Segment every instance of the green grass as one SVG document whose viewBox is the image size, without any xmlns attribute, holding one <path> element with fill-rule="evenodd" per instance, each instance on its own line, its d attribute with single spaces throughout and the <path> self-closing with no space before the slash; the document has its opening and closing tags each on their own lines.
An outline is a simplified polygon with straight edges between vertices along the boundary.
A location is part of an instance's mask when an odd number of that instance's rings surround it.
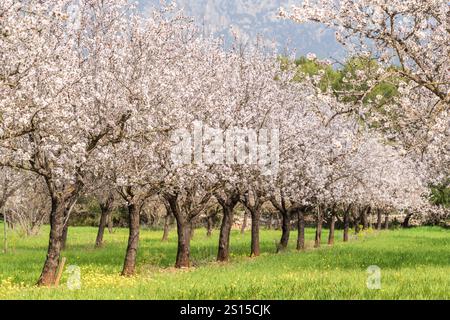
<svg viewBox="0 0 450 320">
<path fill-rule="evenodd" d="M 38 288 L 34 285 L 40 273 L 45 256 L 48 239 L 48 227 L 45 227 L 39 236 L 26 238 L 16 234 L 10 234 L 9 251 L 5 254 L 0 252 L 0 299 L 450 299 L 450 231 L 439 228 L 425 228 L 367 233 L 348 243 L 337 242 L 335 246 L 329 247 L 325 244 L 319 249 L 311 248 L 315 230 L 307 229 L 308 251 L 299 253 L 294 250 L 296 231 L 292 232 L 290 247 L 285 253 L 275 255 L 275 244 L 280 235 L 279 231 L 265 230 L 261 232 L 261 257 L 248 259 L 250 232 L 242 235 L 237 231 L 233 231 L 231 242 L 232 258 L 230 263 L 222 264 L 214 262 L 217 248 L 217 230 L 211 238 L 206 238 L 204 230 L 197 230 L 192 245 L 192 258 L 194 267 L 188 270 L 177 270 L 173 268 L 176 251 L 176 233 L 172 230 L 169 242 L 161 244 L 162 231 L 142 230 L 138 261 L 139 269 L 137 276 L 125 279 L 119 275 L 126 247 L 127 233 L 125 229 L 116 230 L 114 234 L 105 234 L 106 245 L 100 249 L 93 249 L 96 233 L 96 228 L 79 227 L 70 229 L 68 249 L 62 254 L 67 258 L 67 265 L 78 265 L 81 270 L 82 289 L 70 291 L 65 284 L 69 275 L 65 272 L 60 288 Z M 382 285 L 381 290 L 369 290 L 366 285 L 367 269 L 371 264 L 381 267 Z M 342 235 L 339 231 L 336 236 L 339 241 Z"/>
</svg>

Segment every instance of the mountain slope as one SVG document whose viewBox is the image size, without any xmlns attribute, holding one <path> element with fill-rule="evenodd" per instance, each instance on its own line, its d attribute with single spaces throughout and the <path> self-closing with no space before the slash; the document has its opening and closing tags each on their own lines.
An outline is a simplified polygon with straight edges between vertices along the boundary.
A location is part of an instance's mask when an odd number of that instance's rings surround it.
<svg viewBox="0 0 450 320">
<path fill-rule="evenodd" d="M 284 49 L 287 45 L 291 50 L 295 49 L 298 55 L 304 55 L 312 51 L 322 58 L 341 58 L 344 53 L 342 48 L 335 40 L 333 31 L 324 28 L 316 24 L 310 25 L 299 25 L 292 22 L 282 20 L 277 17 L 278 9 L 282 6 L 287 8 L 300 1 L 284 0 L 176 0 L 178 7 L 184 9 L 186 14 L 194 17 L 199 25 L 204 26 L 206 32 L 218 35 L 224 35 L 227 40 L 231 37 L 231 26 L 243 40 L 252 39 L 259 35 L 269 42 L 275 41 L 279 49 Z M 160 7 L 160 0 L 140 0 L 140 5 L 144 8 Z"/>
</svg>

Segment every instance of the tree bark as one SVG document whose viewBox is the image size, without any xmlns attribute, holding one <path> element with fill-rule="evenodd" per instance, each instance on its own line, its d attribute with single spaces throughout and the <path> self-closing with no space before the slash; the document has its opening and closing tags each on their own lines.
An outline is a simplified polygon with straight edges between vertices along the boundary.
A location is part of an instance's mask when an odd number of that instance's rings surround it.
<svg viewBox="0 0 450 320">
<path fill-rule="evenodd" d="M 377 209 L 377 229 L 379 232 L 382 228 L 382 211 L 381 209 Z"/>
<path fill-rule="evenodd" d="M 215 222 L 215 220 L 219 211 L 219 208 L 217 207 L 213 208 L 213 210 L 212 208 L 207 217 L 206 223 L 207 225 L 207 237 L 211 237 L 214 228 Z"/>
<path fill-rule="evenodd" d="M 360 231 L 360 227 L 359 222 L 360 222 L 357 216 L 357 211 L 356 213 L 354 212 L 358 210 L 356 207 L 352 213 L 352 218 L 354 226 L 355 232 L 355 234 L 358 234 Z"/>
<path fill-rule="evenodd" d="M 350 213 L 348 209 L 344 211 L 344 227 L 343 240 L 344 242 L 348 242 L 349 238 L 349 233 L 350 217 Z"/>
<path fill-rule="evenodd" d="M 409 228 L 410 224 L 410 219 L 412 218 L 413 214 L 411 213 L 407 213 L 407 214 L 402 224 L 402 227 L 405 228 Z"/>
<path fill-rule="evenodd" d="M 244 212 L 243 222 L 241 228 L 241 234 L 244 234 L 247 227 L 248 214 L 248 210 L 246 208 Z"/>
<path fill-rule="evenodd" d="M 104 212 L 101 213 L 101 215 L 98 230 L 95 245 L 96 249 L 97 248 L 101 247 L 103 244 L 103 240 L 104 230 L 106 226 L 107 222 L 107 217 L 108 213 Z"/>
<path fill-rule="evenodd" d="M 212 216 L 208 216 L 207 219 L 207 237 L 211 237 L 212 236 L 213 224 L 213 218 Z"/>
<path fill-rule="evenodd" d="M 191 234 L 192 227 L 191 224 L 180 217 L 180 219 L 176 219 L 177 221 L 177 225 L 178 243 L 176 261 L 175 268 L 190 268 L 190 243 L 192 235 Z"/>
<path fill-rule="evenodd" d="M 255 209 L 257 210 L 252 210 L 251 215 L 252 222 L 251 229 L 251 252 L 250 256 L 259 256 L 260 254 L 260 250 L 259 231 L 260 213 L 260 209 Z"/>
<path fill-rule="evenodd" d="M 226 198 L 224 198 L 218 194 L 215 195 L 222 208 L 223 213 L 223 217 L 220 230 L 218 250 L 217 261 L 224 262 L 229 260 L 229 255 L 230 235 L 233 222 L 234 210 L 236 206 L 240 199 L 240 195 L 238 191 L 234 190 L 226 195 Z"/>
<path fill-rule="evenodd" d="M 277 253 L 286 249 L 288 245 L 290 233 L 290 223 L 291 221 L 289 212 L 286 210 L 282 212 L 282 225 L 281 227 L 282 231 L 282 235 L 279 243 L 277 249 Z"/>
<path fill-rule="evenodd" d="M 219 238 L 219 244 L 217 260 L 222 262 L 229 261 L 229 248 L 231 228 L 232 228 L 233 214 L 234 207 L 224 206 L 223 209 L 223 217 L 221 225 L 220 233 Z"/>
<path fill-rule="evenodd" d="M 64 250 L 66 249 L 68 233 L 69 225 L 69 221 L 66 221 L 63 227 L 62 238 L 62 245 L 61 243 L 62 250 Z"/>
<path fill-rule="evenodd" d="M 62 240 L 64 224 L 64 217 L 65 207 L 63 201 L 52 195 L 51 204 L 50 225 L 50 229 L 49 242 L 46 260 L 38 282 L 38 286 L 50 286 L 54 284 L 56 273 L 58 268 L 60 255 L 62 247 Z"/>
<path fill-rule="evenodd" d="M 113 208 L 114 197 L 112 193 L 110 193 L 105 201 L 99 203 L 100 206 L 101 214 L 98 231 L 96 240 L 95 247 L 100 247 L 103 245 L 103 241 L 104 231 L 107 224 Z"/>
<path fill-rule="evenodd" d="M 137 251 L 138 250 L 140 226 L 140 206 L 135 203 L 128 203 L 129 225 L 129 233 L 128 244 L 126 252 L 122 274 L 124 276 L 130 276 L 134 275 L 136 267 Z"/>
<path fill-rule="evenodd" d="M 164 242 L 168 241 L 169 233 L 170 229 L 171 217 L 170 213 L 167 213 L 165 217 L 164 223 L 164 227 L 163 232 L 162 242 Z"/>
<path fill-rule="evenodd" d="M 304 212 L 301 210 L 299 210 L 297 214 L 298 216 L 297 226 L 298 228 L 297 247 L 297 250 L 304 250 L 305 248 L 305 227 Z"/>
<path fill-rule="evenodd" d="M 336 219 L 334 209 L 331 213 L 330 221 L 330 225 L 328 241 L 328 245 L 334 245 L 335 231 L 335 223 Z"/>
<path fill-rule="evenodd" d="M 3 210 L 4 230 L 4 250 L 3 248 L 4 253 L 7 253 L 8 249 L 8 234 L 7 217 L 6 210 Z M 0 205 L 0 209 L 2 206 L 3 205 Z"/>
<path fill-rule="evenodd" d="M 51 199 L 50 224 L 50 229 L 49 242 L 46 259 L 40 276 L 37 285 L 40 286 L 50 286 L 54 284 L 56 273 L 58 268 L 61 251 L 63 247 L 63 237 L 65 221 L 67 220 L 78 198 L 79 193 L 84 185 L 79 180 L 74 184 L 66 186 L 65 188 L 61 190 L 56 187 L 51 179 L 45 176 L 45 180 Z"/>
<path fill-rule="evenodd" d="M 317 223 L 315 237 L 315 243 L 314 247 L 317 248 L 319 248 L 321 244 L 322 225 L 323 223 L 323 214 L 321 209 L 319 205 L 317 215 Z"/>
<path fill-rule="evenodd" d="M 363 230 L 367 230 L 368 228 L 368 222 L 367 213 L 370 209 L 370 207 L 366 208 L 361 208 L 360 211 L 360 215 L 362 227 Z"/>
<path fill-rule="evenodd" d="M 108 218 L 111 213 L 111 207 L 107 205 L 100 205 L 101 210 L 101 214 L 97 235 L 95 245 L 95 247 L 99 248 L 103 245 L 103 241 L 104 231 L 108 221 Z"/>
<path fill-rule="evenodd" d="M 387 231 L 389 228 L 389 215 L 386 211 L 385 218 L 384 227 Z"/>
<path fill-rule="evenodd" d="M 190 243 L 193 236 L 194 225 L 193 224 L 192 219 L 189 215 L 182 212 L 179 205 L 179 201 L 178 194 L 166 194 L 165 198 L 167 202 L 167 211 L 171 213 L 174 217 L 176 221 L 177 227 L 177 253 L 175 265 L 176 268 L 190 268 Z"/>
<path fill-rule="evenodd" d="M 112 212 L 108 217 L 108 230 L 111 235 L 113 232 L 113 217 Z"/>
<path fill-rule="evenodd" d="M 71 213 L 78 199 L 78 193 L 76 193 L 74 197 L 70 197 L 65 203 L 64 210 L 64 223 L 62 237 L 62 249 L 65 250 L 66 248 L 68 234 L 70 218 Z"/>
</svg>

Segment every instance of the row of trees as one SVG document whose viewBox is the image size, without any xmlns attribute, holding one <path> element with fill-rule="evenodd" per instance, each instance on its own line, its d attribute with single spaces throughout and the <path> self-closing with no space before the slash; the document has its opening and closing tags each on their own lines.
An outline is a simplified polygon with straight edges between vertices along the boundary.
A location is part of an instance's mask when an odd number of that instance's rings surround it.
<svg viewBox="0 0 450 320">
<path fill-rule="evenodd" d="M 324 214 L 331 215 L 331 231 L 337 215 L 342 215 L 347 236 L 352 214 L 365 225 L 368 212 L 388 212 L 402 210 L 418 213 L 429 207 L 426 199 L 428 182 L 440 178 L 443 169 L 436 170 L 436 164 L 449 159 L 440 144 L 444 138 L 437 129 L 429 150 L 421 150 L 421 156 L 400 139 L 389 139 L 384 131 L 365 125 L 362 119 L 342 110 L 369 108 L 361 99 L 340 101 L 328 88 L 317 86 L 318 79 L 309 77 L 297 82 L 295 64 L 287 64 L 258 46 L 236 45 L 226 51 L 219 40 L 202 37 L 191 20 L 169 7 L 143 17 L 126 0 L 85 1 L 78 3 L 74 15 L 67 14 L 75 3 L 69 0 L 47 2 L 4 0 L 0 5 L 0 160 L 5 181 L 31 181 L 40 185 L 36 193 L 47 196 L 50 228 L 48 253 L 38 285 L 53 285 L 68 230 L 68 219 L 79 198 L 86 193 L 96 195 L 103 210 L 97 242 L 100 246 L 115 192 L 128 210 L 129 237 L 122 274 L 127 276 L 135 273 L 141 214 L 148 202 L 158 196 L 176 221 L 178 238 L 177 267 L 188 267 L 190 263 L 190 240 L 196 221 L 212 207 L 220 206 L 222 212 L 217 259 L 226 262 L 230 254 L 230 236 L 235 208 L 240 202 L 249 211 L 252 221 L 251 255 L 259 256 L 259 224 L 262 206 L 269 202 L 282 216 L 282 234 L 278 248 L 282 250 L 287 246 L 292 217 L 297 217 L 299 231 L 298 248 L 304 247 L 304 219 L 306 214 L 313 214 L 317 224 L 316 245 L 320 244 Z M 413 105 L 414 98 L 425 104 L 433 93 L 445 105 L 439 84 L 436 92 L 424 85 L 417 90 L 426 90 L 425 95 L 413 93 L 395 99 L 398 106 Z M 5 200 L 27 184 L 20 183 L 4 189 Z M 397 129 L 404 141 L 413 138 L 409 127 Z M 412 76 L 406 86 L 412 92 L 415 87 Z M 442 119 L 436 116 L 434 122 L 440 129 Z M 387 71 L 379 64 L 377 74 Z"/>
</svg>

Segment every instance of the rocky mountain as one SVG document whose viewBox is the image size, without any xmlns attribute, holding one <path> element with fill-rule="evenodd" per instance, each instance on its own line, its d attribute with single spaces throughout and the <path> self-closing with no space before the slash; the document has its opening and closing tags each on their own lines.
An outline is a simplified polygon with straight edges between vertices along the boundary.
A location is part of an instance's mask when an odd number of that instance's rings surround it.
<svg viewBox="0 0 450 320">
<path fill-rule="evenodd" d="M 231 39 L 231 27 L 243 39 L 253 39 L 259 35 L 268 42 L 275 42 L 281 51 L 288 46 L 291 50 L 295 50 L 298 55 L 304 55 L 310 52 L 316 53 L 319 58 L 341 58 L 344 52 L 341 46 L 335 41 L 334 32 L 316 24 L 308 25 L 299 25 L 289 21 L 281 20 L 276 16 L 280 7 L 288 8 L 293 4 L 297 4 L 302 0 L 175 0 L 179 8 L 183 8 L 187 14 L 194 17 L 199 25 L 204 26 L 205 32 L 223 35 L 227 39 Z M 140 6 L 145 9 L 161 6 L 160 0 L 140 0 Z"/>
</svg>

